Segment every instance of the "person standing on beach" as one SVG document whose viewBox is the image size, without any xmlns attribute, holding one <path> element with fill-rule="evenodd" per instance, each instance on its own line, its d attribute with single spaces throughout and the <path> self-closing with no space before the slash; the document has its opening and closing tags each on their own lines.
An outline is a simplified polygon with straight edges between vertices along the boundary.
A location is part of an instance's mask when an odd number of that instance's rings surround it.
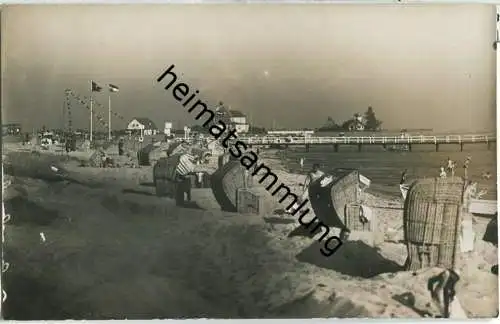
<svg viewBox="0 0 500 324">
<path fill-rule="evenodd" d="M 439 177 L 442 178 L 446 178 L 447 176 L 446 172 L 444 167 L 440 167 L 440 172 Z"/>
<path fill-rule="evenodd" d="M 118 144 L 118 152 L 119 156 L 122 156 L 124 153 L 124 142 L 123 138 L 120 138 Z"/>
<path fill-rule="evenodd" d="M 400 185 L 405 185 L 407 178 L 407 169 L 405 169 L 402 174 L 401 176 Z"/>
<path fill-rule="evenodd" d="M 311 171 L 307 174 L 307 175 L 303 185 L 303 192 L 298 202 L 295 203 L 291 208 L 286 211 L 289 213 L 293 213 L 294 210 L 299 206 L 301 202 L 307 199 L 309 195 L 309 193 L 308 189 L 310 185 L 320 178 L 325 174 L 324 172 L 320 170 L 320 164 L 317 163 L 313 164 Z"/>
<path fill-rule="evenodd" d="M 304 157 L 300 158 L 300 163 L 299 161 L 300 165 L 301 170 L 303 170 L 304 164 L 304 158 L 302 158 Z"/>
<path fill-rule="evenodd" d="M 456 162 L 451 160 L 448 156 L 446 170 L 447 173 L 451 173 L 452 177 L 455 175 Z"/>
<path fill-rule="evenodd" d="M 409 187 L 406 183 L 407 179 L 407 169 L 405 169 L 402 174 L 401 176 L 400 183 L 399 188 L 400 186 L 400 191 L 404 200 L 406 199 L 406 196 L 409 189 Z"/>
<path fill-rule="evenodd" d="M 464 170 L 464 178 L 467 179 L 468 179 L 468 168 L 471 160 L 471 156 L 468 156 L 465 161 L 463 166 Z"/>
</svg>

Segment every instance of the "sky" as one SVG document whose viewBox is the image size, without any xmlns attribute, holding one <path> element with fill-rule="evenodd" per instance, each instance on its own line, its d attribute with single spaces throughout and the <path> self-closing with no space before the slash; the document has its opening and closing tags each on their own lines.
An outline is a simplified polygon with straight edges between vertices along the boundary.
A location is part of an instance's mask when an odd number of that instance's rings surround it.
<svg viewBox="0 0 500 324">
<path fill-rule="evenodd" d="M 496 54 L 492 47 L 495 36 L 495 8 L 491 5 L 468 4 L 454 5 L 429 5 L 237 4 L 208 4 L 130 5 L 17 5 L 4 7 L 2 13 L 2 122 L 21 122 L 24 129 L 44 126 L 58 128 L 63 127 L 64 90 L 68 88 L 80 96 L 90 96 L 90 79 L 104 86 L 109 83 L 117 85 L 121 92 L 112 94 L 111 108 L 125 119 L 112 118 L 113 128 L 126 128 L 126 122 L 134 117 L 149 117 L 161 128 L 164 122 L 171 121 L 177 129 L 193 122 L 193 117 L 155 79 L 173 63 L 180 80 L 200 92 L 198 97 L 213 106 L 221 100 L 233 109 L 246 113 L 252 124 L 265 127 L 302 128 L 323 126 L 329 116 L 340 123 L 371 105 L 386 129 L 415 128 L 432 128 L 436 131 L 491 131 L 495 129 L 496 81 Z M 81 103 L 70 100 L 73 127 L 88 128 L 89 112 Z M 107 118 L 108 92 L 96 93 L 96 113 Z"/>
</svg>

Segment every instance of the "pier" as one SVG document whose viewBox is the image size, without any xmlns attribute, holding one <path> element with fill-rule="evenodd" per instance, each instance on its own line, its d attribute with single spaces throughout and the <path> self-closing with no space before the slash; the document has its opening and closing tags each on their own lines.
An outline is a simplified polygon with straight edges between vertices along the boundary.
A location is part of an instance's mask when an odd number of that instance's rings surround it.
<svg viewBox="0 0 500 324">
<path fill-rule="evenodd" d="M 300 136 L 256 136 L 252 137 L 248 136 L 239 136 L 240 140 L 251 146 L 265 146 L 269 145 L 278 146 L 305 146 L 307 152 L 311 145 L 332 145 L 334 150 L 338 152 L 340 145 L 356 145 L 361 152 L 363 145 L 380 145 L 386 148 L 393 146 L 405 146 L 407 151 L 411 151 L 413 146 L 418 145 L 434 145 L 436 152 L 439 151 L 440 145 L 451 144 L 460 145 L 460 151 L 463 151 L 465 144 L 486 144 L 488 149 L 492 148 L 496 142 L 496 134 L 468 134 L 466 135 L 418 135 L 402 137 L 400 136 L 339 136 L 335 137 L 329 136 L 312 136 L 308 137 Z"/>
</svg>

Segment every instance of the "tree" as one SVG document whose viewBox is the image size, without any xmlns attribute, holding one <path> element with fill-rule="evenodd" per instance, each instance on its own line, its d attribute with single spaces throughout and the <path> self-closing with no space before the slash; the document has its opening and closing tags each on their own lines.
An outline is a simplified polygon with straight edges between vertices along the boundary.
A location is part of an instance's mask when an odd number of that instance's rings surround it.
<svg viewBox="0 0 500 324">
<path fill-rule="evenodd" d="M 352 126 L 354 123 L 354 119 L 349 119 L 345 121 L 344 121 L 341 126 L 341 130 L 342 129 L 346 131 L 350 131 L 352 127 Z"/>
<path fill-rule="evenodd" d="M 335 121 L 332 117 L 329 116 L 327 119 L 327 124 L 325 126 L 332 129 L 337 129 L 338 127 L 337 123 Z"/>
<path fill-rule="evenodd" d="M 200 133 L 203 134 L 207 134 L 209 133 L 208 128 L 206 128 L 200 125 L 193 125 L 190 127 L 192 132 Z"/>
<path fill-rule="evenodd" d="M 382 121 L 378 120 L 377 119 L 373 109 L 370 105 L 365 113 L 365 130 L 374 131 L 379 130 L 382 123 Z"/>
<path fill-rule="evenodd" d="M 329 116 L 327 119 L 326 123 L 322 126 L 316 129 L 317 131 L 322 132 L 327 132 L 336 131 L 339 129 L 339 125 L 334 121 L 332 117 Z"/>
</svg>

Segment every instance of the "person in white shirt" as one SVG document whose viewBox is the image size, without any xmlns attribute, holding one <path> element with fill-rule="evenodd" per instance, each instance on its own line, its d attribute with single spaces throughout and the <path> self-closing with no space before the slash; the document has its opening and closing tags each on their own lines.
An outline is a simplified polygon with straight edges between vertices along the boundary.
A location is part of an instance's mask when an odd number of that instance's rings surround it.
<svg viewBox="0 0 500 324">
<path fill-rule="evenodd" d="M 440 172 L 439 177 L 442 178 L 446 178 L 447 176 L 446 172 L 444 167 L 440 167 Z"/>
</svg>

